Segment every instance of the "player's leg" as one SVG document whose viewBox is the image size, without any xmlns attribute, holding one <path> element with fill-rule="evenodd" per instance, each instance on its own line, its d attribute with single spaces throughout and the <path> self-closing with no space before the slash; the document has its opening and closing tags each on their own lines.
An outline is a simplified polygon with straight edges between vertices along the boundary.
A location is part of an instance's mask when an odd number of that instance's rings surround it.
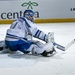
<svg viewBox="0 0 75 75">
<path fill-rule="evenodd" d="M 54 45 L 52 43 L 47 43 L 48 44 L 42 45 L 42 43 L 41 42 L 39 42 L 39 45 L 34 43 L 34 42 L 28 40 L 22 39 L 18 41 L 5 41 L 6 44 L 9 48 L 11 51 L 17 51 L 17 50 L 20 50 L 21 52 L 23 52 L 23 53 L 29 53 L 29 52 L 32 52 L 33 55 L 39 55 L 39 54 L 44 56 L 48 56 L 53 53 L 53 50 L 52 49 L 53 47 L 52 46 Z M 40 45 L 40 46 L 39 46 Z"/>
<path fill-rule="evenodd" d="M 28 53 L 32 51 L 33 47 L 37 47 L 35 46 L 39 47 L 37 48 L 42 47 L 42 43 L 35 41 L 37 42 L 34 42 L 30 40 L 25 39 L 21 39 L 17 41 L 5 41 L 5 43 L 11 51 L 17 51 L 18 50 L 24 53 Z"/>
<path fill-rule="evenodd" d="M 40 42 L 36 42 L 35 45 L 30 45 L 32 46 L 28 49 L 32 49 L 32 54 L 40 54 L 44 56 L 48 56 L 55 53 L 56 52 L 54 48 L 53 41 L 54 43 L 54 35 L 52 31 L 49 35 L 48 40 L 48 41 L 45 45 Z M 41 47 L 40 48 L 40 46 L 41 46 Z"/>
<path fill-rule="evenodd" d="M 40 48 L 38 45 L 34 44 L 31 45 L 27 50 L 27 51 L 31 51 L 33 55 L 38 55 L 47 56 L 51 56 L 55 50 L 52 46 L 52 43 L 48 43 L 44 45 L 43 44 Z M 41 43 L 41 42 L 40 41 L 40 43 Z"/>
<path fill-rule="evenodd" d="M 28 53 L 27 49 L 28 49 L 31 43 L 32 42 L 28 43 L 30 42 L 28 41 L 24 39 L 24 40 L 11 41 L 5 41 L 5 43 L 10 50 L 10 51 L 14 52 L 12 51 L 20 51 L 24 53 Z"/>
</svg>

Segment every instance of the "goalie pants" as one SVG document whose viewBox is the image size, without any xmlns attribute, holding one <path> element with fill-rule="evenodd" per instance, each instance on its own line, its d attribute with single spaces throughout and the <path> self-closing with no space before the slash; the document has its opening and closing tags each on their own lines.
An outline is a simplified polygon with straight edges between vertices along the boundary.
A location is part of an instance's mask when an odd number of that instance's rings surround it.
<svg viewBox="0 0 75 75">
<path fill-rule="evenodd" d="M 42 43 L 38 42 L 36 42 L 29 40 L 25 39 L 21 39 L 17 41 L 7 41 L 6 39 L 5 43 L 8 48 L 12 51 L 18 51 L 18 50 L 24 53 L 28 53 L 33 49 L 30 49 L 31 45 L 37 46 L 38 48 L 38 49 L 42 47 L 43 47 Z"/>
</svg>

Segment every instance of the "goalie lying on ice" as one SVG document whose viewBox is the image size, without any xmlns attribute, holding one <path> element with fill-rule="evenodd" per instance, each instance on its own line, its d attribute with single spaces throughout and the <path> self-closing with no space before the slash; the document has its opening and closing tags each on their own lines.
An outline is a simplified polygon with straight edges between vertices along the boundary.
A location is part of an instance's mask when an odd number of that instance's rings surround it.
<svg viewBox="0 0 75 75">
<path fill-rule="evenodd" d="M 40 55 L 38 54 L 45 56 L 50 56 L 51 53 L 52 55 L 55 50 L 53 46 L 53 43 L 51 42 L 47 43 L 48 41 L 48 34 L 46 34 L 42 31 L 38 29 L 34 23 L 34 12 L 31 10 L 25 10 L 24 15 L 24 17 L 21 17 L 16 20 L 12 23 L 10 27 L 7 31 L 5 41 L 5 45 L 12 51 L 18 51 L 18 50 L 26 54 L 27 53 L 32 52 L 33 55 Z M 27 36 L 30 35 L 41 40 L 45 41 L 47 44 L 45 45 L 39 41 L 28 40 Z"/>
</svg>

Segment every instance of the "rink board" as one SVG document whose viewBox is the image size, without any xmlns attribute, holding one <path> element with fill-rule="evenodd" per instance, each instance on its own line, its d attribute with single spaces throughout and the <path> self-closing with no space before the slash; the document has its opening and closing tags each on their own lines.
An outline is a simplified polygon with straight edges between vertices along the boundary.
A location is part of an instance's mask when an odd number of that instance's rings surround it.
<svg viewBox="0 0 75 75">
<path fill-rule="evenodd" d="M 56 23 L 69 22 L 75 22 L 75 18 L 62 18 L 60 19 L 35 19 L 35 23 Z M 0 20 L 0 24 L 10 24 L 15 20 Z"/>
</svg>

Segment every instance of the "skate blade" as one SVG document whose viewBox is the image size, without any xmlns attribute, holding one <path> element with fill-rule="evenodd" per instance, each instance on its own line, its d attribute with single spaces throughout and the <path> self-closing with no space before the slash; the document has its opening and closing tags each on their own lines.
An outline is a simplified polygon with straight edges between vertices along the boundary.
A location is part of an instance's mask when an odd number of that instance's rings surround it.
<svg viewBox="0 0 75 75">
<path fill-rule="evenodd" d="M 55 55 L 56 54 L 58 53 L 56 52 L 52 53 L 51 55 L 50 52 L 47 56 L 47 57 L 51 57 Z"/>
</svg>

